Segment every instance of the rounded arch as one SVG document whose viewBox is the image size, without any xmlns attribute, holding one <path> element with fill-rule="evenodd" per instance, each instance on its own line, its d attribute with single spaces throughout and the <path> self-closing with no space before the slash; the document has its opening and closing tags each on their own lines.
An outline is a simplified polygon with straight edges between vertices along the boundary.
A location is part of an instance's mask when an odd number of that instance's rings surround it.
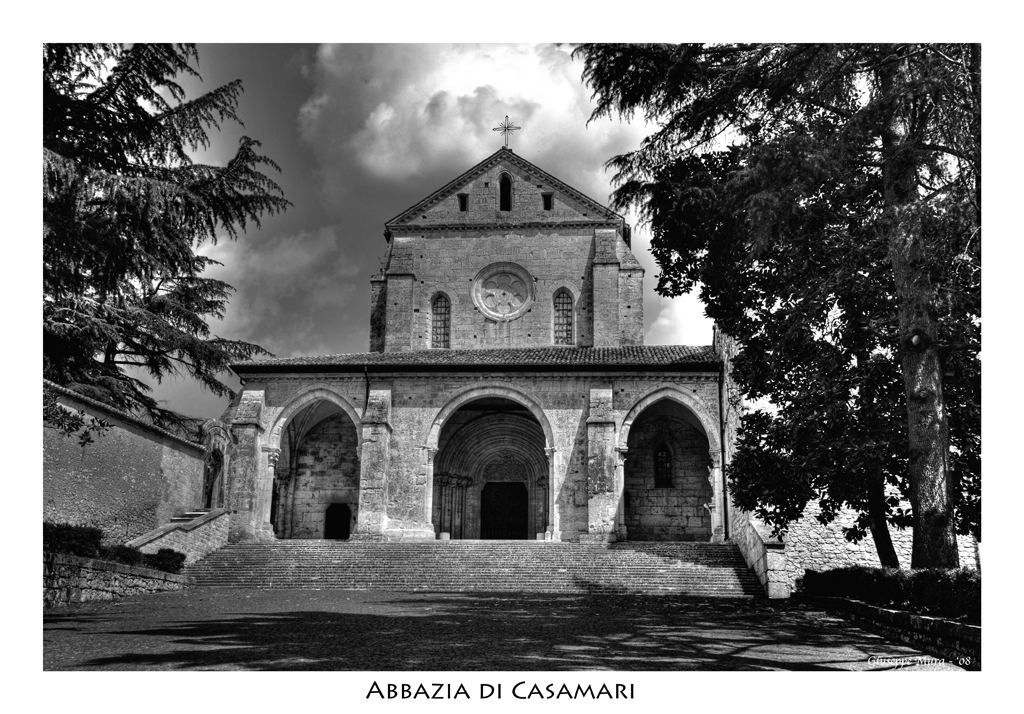
<svg viewBox="0 0 1024 714">
<path fill-rule="evenodd" d="M 269 433 L 268 444 L 269 448 L 279 449 L 281 445 L 281 436 L 283 429 L 291 419 L 304 408 L 317 401 L 325 401 L 335 404 L 349 417 L 355 428 L 357 439 L 357 444 L 361 447 L 362 439 L 361 418 L 359 414 L 347 398 L 330 389 L 322 387 L 307 387 L 296 394 L 287 402 L 277 416 Z"/>
<path fill-rule="evenodd" d="M 554 447 L 553 431 L 542 408 L 534 399 L 510 384 L 499 382 L 491 382 L 464 388 L 455 392 L 435 416 L 422 444 L 428 449 L 437 449 L 441 430 L 448 418 L 463 406 L 477 399 L 488 397 L 502 397 L 515 402 L 526 408 L 538 420 L 544 435 L 546 449 Z"/>
<path fill-rule="evenodd" d="M 696 394 L 671 384 L 662 384 L 654 387 L 640 395 L 629 408 L 619 430 L 618 445 L 620 449 L 626 448 L 630 429 L 633 423 L 640 414 L 651 405 L 664 399 L 674 401 L 686 408 L 697 418 L 708 440 L 710 451 L 720 453 L 720 442 L 718 425 L 702 401 Z"/>
</svg>

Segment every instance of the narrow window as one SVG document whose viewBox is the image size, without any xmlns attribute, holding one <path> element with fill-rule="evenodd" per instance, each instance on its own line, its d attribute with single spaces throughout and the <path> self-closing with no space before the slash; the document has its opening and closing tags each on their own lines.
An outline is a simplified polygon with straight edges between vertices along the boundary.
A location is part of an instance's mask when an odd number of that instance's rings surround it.
<svg viewBox="0 0 1024 714">
<path fill-rule="evenodd" d="M 654 457 L 654 472 L 655 488 L 672 488 L 672 456 L 667 446 L 663 444 L 658 447 Z"/>
<path fill-rule="evenodd" d="M 542 194 L 543 206 L 543 210 L 547 211 L 551 211 L 553 206 L 553 194 L 547 193 Z"/>
<path fill-rule="evenodd" d="M 566 290 L 562 289 L 555 294 L 554 301 L 554 345 L 573 345 L 573 300 L 571 294 Z"/>
<path fill-rule="evenodd" d="M 500 190 L 500 211 L 511 211 L 511 179 L 506 175 L 502 175 L 499 182 Z"/>
<path fill-rule="evenodd" d="M 432 348 L 450 348 L 450 300 L 444 295 L 440 295 L 433 301 L 432 308 L 432 320 L 431 343 Z"/>
<path fill-rule="evenodd" d="M 458 200 L 459 208 L 460 212 L 464 212 L 468 211 L 468 194 L 458 194 Z"/>
</svg>

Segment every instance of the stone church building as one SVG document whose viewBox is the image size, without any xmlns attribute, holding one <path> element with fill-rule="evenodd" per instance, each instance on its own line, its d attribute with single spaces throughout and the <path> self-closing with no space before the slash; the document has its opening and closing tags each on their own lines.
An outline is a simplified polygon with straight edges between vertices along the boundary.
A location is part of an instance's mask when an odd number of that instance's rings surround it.
<svg viewBox="0 0 1024 714">
<path fill-rule="evenodd" d="M 631 251 L 629 229 L 623 218 L 505 147 L 386 223 L 387 258 L 380 274 L 371 278 L 370 345 L 367 353 L 261 360 L 232 365 L 244 387 L 220 421 L 207 427 L 211 468 L 205 506 L 229 508 L 231 541 L 334 538 L 363 540 L 506 539 L 589 542 L 633 540 L 721 542 L 734 535 L 741 514 L 727 511 L 728 495 L 723 473 L 723 443 L 732 439 L 725 380 L 729 343 L 719 335 L 712 346 L 644 346 L 643 341 L 643 269 Z"/>
</svg>

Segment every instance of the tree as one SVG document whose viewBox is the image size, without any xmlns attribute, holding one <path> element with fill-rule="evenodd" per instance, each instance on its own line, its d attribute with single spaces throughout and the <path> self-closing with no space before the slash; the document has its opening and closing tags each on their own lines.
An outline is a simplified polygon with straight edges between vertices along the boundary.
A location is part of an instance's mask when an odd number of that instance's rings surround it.
<svg viewBox="0 0 1024 714">
<path fill-rule="evenodd" d="M 239 121 L 235 110 L 242 87 L 238 80 L 188 101 L 176 76 L 196 76 L 197 51 L 193 45 L 48 45 L 43 50 L 44 135 L 43 140 L 43 309 L 44 377 L 106 403 L 148 418 L 160 426 L 173 428 L 183 418 L 157 404 L 148 385 L 125 371 L 137 367 L 158 381 L 170 374 L 188 375 L 218 396 L 232 394 L 219 376 L 231 362 L 267 352 L 258 346 L 212 335 L 205 319 L 223 316 L 231 286 L 201 275 L 215 261 L 194 252 L 205 241 L 217 242 L 219 232 L 233 239 L 264 214 L 280 212 L 290 205 L 277 185 L 260 171 L 264 166 L 279 170 L 272 160 L 257 153 L 259 142 L 244 136 L 234 157 L 224 167 L 195 163 L 190 154 L 210 147 L 207 131 L 226 121 Z"/>
<path fill-rule="evenodd" d="M 818 497 L 826 523 L 845 505 L 861 512 L 848 537 L 863 538 L 869 525 L 883 564 L 897 562 L 885 522 L 914 526 L 912 567 L 958 565 L 955 531 L 980 533 L 980 48 L 973 45 L 584 45 L 577 50 L 598 105 L 591 118 L 640 112 L 658 128 L 637 150 L 611 159 L 619 186 L 612 198 L 617 208 L 638 207 L 651 226 L 653 252 L 661 270 L 657 290 L 670 297 L 700 287 L 707 314 L 743 346 L 733 375 L 749 398 L 767 398 L 775 406 L 742 416 L 740 438 L 729 471 L 735 501 L 782 529 Z M 898 508 L 900 492 L 910 499 L 910 514 Z"/>
</svg>

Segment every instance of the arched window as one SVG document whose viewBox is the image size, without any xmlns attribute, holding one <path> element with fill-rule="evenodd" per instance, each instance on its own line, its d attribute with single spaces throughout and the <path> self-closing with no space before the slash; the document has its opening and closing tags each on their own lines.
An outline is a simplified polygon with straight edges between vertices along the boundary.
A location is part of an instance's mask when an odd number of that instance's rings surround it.
<svg viewBox="0 0 1024 714">
<path fill-rule="evenodd" d="M 507 174 L 503 174 L 500 179 L 499 183 L 500 195 L 500 211 L 511 211 L 511 206 L 512 202 L 511 195 L 511 180 Z"/>
<path fill-rule="evenodd" d="M 571 293 L 567 290 L 561 289 L 554 295 L 554 345 L 573 345 L 573 301 Z"/>
<path fill-rule="evenodd" d="M 437 295 L 432 304 L 431 348 L 450 348 L 450 327 L 451 317 L 450 302 L 446 295 Z"/>
<path fill-rule="evenodd" d="M 671 452 L 665 444 L 661 444 L 656 450 L 654 458 L 654 484 L 655 488 L 672 488 L 672 459 Z"/>
</svg>

